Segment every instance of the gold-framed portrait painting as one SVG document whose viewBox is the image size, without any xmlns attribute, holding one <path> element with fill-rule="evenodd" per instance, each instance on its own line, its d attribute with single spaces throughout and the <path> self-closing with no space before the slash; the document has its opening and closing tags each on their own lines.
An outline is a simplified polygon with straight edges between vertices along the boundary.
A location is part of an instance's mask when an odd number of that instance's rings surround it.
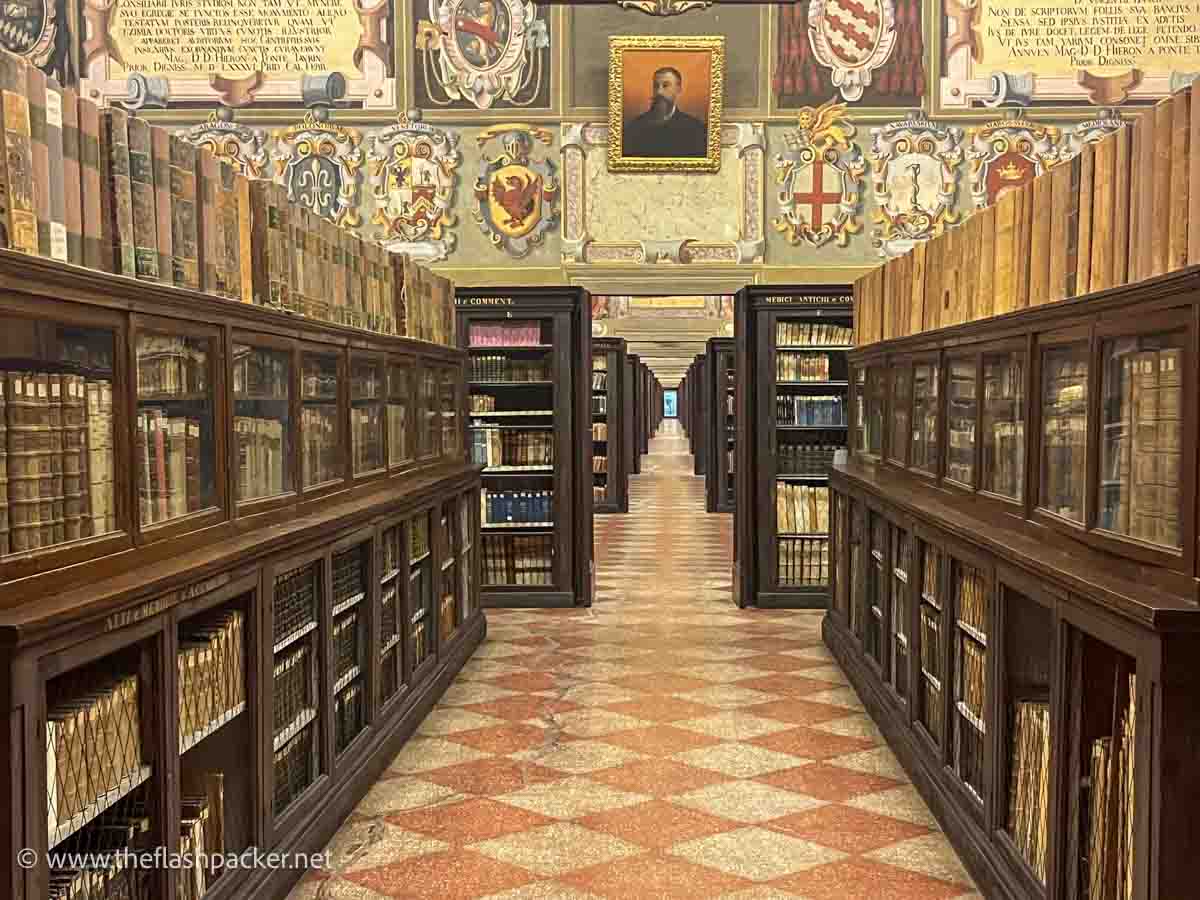
<svg viewBox="0 0 1200 900">
<path fill-rule="evenodd" d="M 724 71 L 724 36 L 615 36 L 610 38 L 608 168 L 613 171 L 680 172 L 715 172 L 720 170 L 721 123 Z"/>
</svg>

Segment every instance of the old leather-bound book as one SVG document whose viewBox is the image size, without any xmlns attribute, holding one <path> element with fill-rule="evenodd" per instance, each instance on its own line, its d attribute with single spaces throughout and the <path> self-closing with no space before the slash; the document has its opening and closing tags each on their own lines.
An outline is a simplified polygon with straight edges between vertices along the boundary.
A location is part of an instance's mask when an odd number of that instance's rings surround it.
<svg viewBox="0 0 1200 900">
<path fill-rule="evenodd" d="M 173 229 L 172 220 L 170 134 L 166 129 L 156 126 L 151 128 L 152 163 L 156 219 L 156 239 L 158 254 L 158 281 L 168 284 L 173 284 Z"/>
<path fill-rule="evenodd" d="M 80 124 L 79 119 L 79 96 L 73 88 L 66 88 L 61 91 L 62 105 L 62 138 L 63 156 L 62 179 L 64 203 L 64 224 L 66 235 L 67 261 L 75 265 L 84 265 L 83 242 Z"/>
<path fill-rule="evenodd" d="M 104 216 L 102 239 L 113 259 L 112 271 L 132 277 L 136 275 L 136 261 L 129 147 L 128 114 L 121 109 L 109 108 L 101 112 L 101 163 L 105 188 L 102 193 Z"/>
<path fill-rule="evenodd" d="M 135 272 L 137 277 L 144 280 L 159 280 L 158 261 L 156 200 L 154 186 L 151 126 L 144 120 L 135 116 L 129 118 L 127 125 L 129 145 L 129 176 L 133 218 Z"/>
</svg>

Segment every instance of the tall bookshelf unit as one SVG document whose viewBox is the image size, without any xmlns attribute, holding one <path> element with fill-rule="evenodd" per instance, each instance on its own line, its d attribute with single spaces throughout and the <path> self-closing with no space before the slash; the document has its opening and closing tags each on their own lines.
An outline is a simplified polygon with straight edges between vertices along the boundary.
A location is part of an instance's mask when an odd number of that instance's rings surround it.
<svg viewBox="0 0 1200 900">
<path fill-rule="evenodd" d="M 639 355 L 635 353 L 628 353 L 628 359 L 630 368 L 631 392 L 631 405 L 633 424 L 632 432 L 633 444 L 633 464 L 631 472 L 636 475 L 641 473 L 641 459 L 643 452 L 643 433 L 645 425 L 644 405 L 646 401 L 642 366 Z"/>
<path fill-rule="evenodd" d="M 5 684 L 0 763 L 11 781 L 0 836 L 0 895 L 31 900 L 64 896 L 279 898 L 303 872 L 262 868 L 123 869 L 116 851 L 318 853 L 388 764 L 482 639 L 486 628 L 477 598 L 478 469 L 467 462 L 461 440 L 463 351 L 312 320 L 204 294 L 0 250 L 1 494 L 6 504 L 0 524 L 0 680 Z M 50 870 L 48 852 L 111 854 L 109 866 Z M 436 522 L 440 511 L 446 524 L 425 564 L 410 551 L 422 522 Z M 420 567 L 446 577 L 426 587 L 406 575 Z M 16 864 L 21 847 L 36 852 L 32 868 Z M 423 384 L 429 385 L 432 415 L 420 415 Z"/>
<path fill-rule="evenodd" d="M 624 452 L 626 347 L 625 340 L 620 338 L 593 338 L 592 345 L 591 404 L 593 495 L 593 511 L 597 513 L 628 513 L 628 474 Z"/>
<path fill-rule="evenodd" d="M 707 416 L 705 423 L 708 433 L 707 443 L 711 449 L 706 474 L 706 507 L 708 512 L 733 512 L 736 498 L 735 485 L 737 435 L 736 396 L 736 358 L 735 341 L 731 338 L 710 338 L 707 343 L 704 372 L 705 380 L 702 389 Z"/>
<path fill-rule="evenodd" d="M 854 446 L 850 462 L 832 469 L 835 582 L 824 638 L 986 896 L 1039 900 L 1176 897 L 1193 895 L 1200 834 L 1189 827 L 1200 788 L 1194 750 L 1200 740 L 1197 657 L 1200 647 L 1200 556 L 1197 539 L 1197 377 L 1200 266 L 1136 284 L 857 349 L 850 355 Z"/>
<path fill-rule="evenodd" d="M 704 475 L 708 468 L 711 444 L 706 423 L 708 412 L 705 402 L 706 358 L 702 354 L 696 356 L 687 374 L 688 407 L 689 411 L 688 433 L 692 446 L 691 451 L 694 457 L 694 475 Z"/>
<path fill-rule="evenodd" d="M 853 313 L 850 285 L 747 286 L 737 297 L 735 477 L 736 481 L 734 585 L 739 606 L 822 608 L 828 603 L 830 581 L 828 472 L 835 448 L 845 446 L 848 387 L 847 361 Z"/>
<path fill-rule="evenodd" d="M 581 288 L 489 288 L 457 290 L 458 340 L 468 356 L 470 426 L 468 437 L 473 459 L 483 467 L 481 513 L 481 598 L 484 606 L 565 607 L 590 605 L 592 593 L 593 432 L 592 393 L 593 360 L 589 297 Z"/>
</svg>

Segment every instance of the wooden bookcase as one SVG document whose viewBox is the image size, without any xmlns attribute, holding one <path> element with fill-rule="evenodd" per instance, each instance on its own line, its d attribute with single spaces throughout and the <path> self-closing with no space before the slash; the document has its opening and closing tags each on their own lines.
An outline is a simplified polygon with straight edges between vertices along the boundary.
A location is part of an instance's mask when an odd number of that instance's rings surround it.
<svg viewBox="0 0 1200 900">
<path fill-rule="evenodd" d="M 184 877 L 207 898 L 278 898 L 302 875 L 302 870 L 150 868 L 70 873 L 48 869 L 47 852 L 190 851 L 319 852 L 385 768 L 482 639 L 486 628 L 478 600 L 479 470 L 467 462 L 461 438 L 465 354 L 458 349 L 374 334 L 192 292 L 0 250 L 0 362 L 5 410 L 0 420 L 5 517 L 0 517 L 0 676 L 6 686 L 0 757 L 11 787 L 0 834 L 0 895 L 35 900 L 51 896 L 51 881 L 77 894 L 111 875 L 139 897 L 181 897 Z M 408 534 L 425 515 L 444 525 L 431 539 L 429 595 L 409 585 Z M 14 863 L 21 847 L 36 851 L 31 869 Z"/>
<path fill-rule="evenodd" d="M 736 306 L 735 390 L 735 591 L 740 606 L 824 608 L 829 597 L 828 470 L 835 447 L 846 446 L 847 362 L 852 321 L 852 299 L 849 285 L 749 286 L 739 293 Z"/>
<path fill-rule="evenodd" d="M 694 460 L 694 475 L 704 475 L 709 466 L 709 435 L 705 424 L 708 414 L 705 404 L 704 386 L 706 378 L 705 370 L 706 362 L 704 355 L 697 355 L 688 370 L 685 381 L 687 393 L 685 405 L 688 411 L 687 431 Z"/>
<path fill-rule="evenodd" d="M 708 433 L 707 444 L 711 447 L 709 463 L 706 470 L 706 507 L 708 512 L 733 512 L 735 505 L 735 464 L 737 435 L 735 341 L 731 338 L 711 338 L 707 341 L 703 393 L 706 416 L 705 425 Z"/>
<path fill-rule="evenodd" d="M 643 376 L 643 371 L 639 354 L 629 353 L 627 357 L 630 365 L 630 376 L 632 388 L 631 395 L 631 406 L 633 422 L 633 427 L 631 432 L 633 440 L 633 465 L 631 470 L 633 474 L 641 474 L 641 458 L 644 452 L 643 447 L 644 443 L 643 436 L 645 425 L 645 386 Z"/>
<path fill-rule="evenodd" d="M 602 456 L 606 461 L 600 468 L 593 462 L 593 511 L 597 513 L 628 513 L 628 473 L 624 448 L 626 372 L 626 344 L 623 338 L 592 338 L 592 370 L 591 405 L 593 461 Z"/>
<path fill-rule="evenodd" d="M 1200 834 L 1190 827 L 1200 783 L 1193 761 L 1200 736 L 1200 603 L 1196 471 L 1200 402 L 1197 379 L 1200 268 L 1194 267 L 1149 281 L 859 349 L 851 353 L 853 455 L 832 471 L 834 587 L 824 638 L 986 895 L 1027 900 L 1075 900 L 1103 894 L 1140 899 L 1192 896 Z"/>
<path fill-rule="evenodd" d="M 592 367 L 593 361 L 589 297 L 583 289 L 499 287 L 456 291 L 459 343 L 468 354 L 471 419 L 469 438 L 474 459 L 483 465 L 482 570 L 481 597 L 484 606 L 565 607 L 590 605 L 592 593 Z"/>
</svg>

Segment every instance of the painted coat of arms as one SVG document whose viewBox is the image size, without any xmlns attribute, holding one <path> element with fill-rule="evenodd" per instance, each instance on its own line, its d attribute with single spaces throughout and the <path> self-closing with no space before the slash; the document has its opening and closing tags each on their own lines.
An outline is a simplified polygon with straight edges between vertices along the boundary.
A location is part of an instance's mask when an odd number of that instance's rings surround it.
<svg viewBox="0 0 1200 900">
<path fill-rule="evenodd" d="M 838 246 L 846 247 L 850 236 L 862 230 L 856 217 L 860 206 L 862 181 L 866 167 L 858 147 L 850 142 L 856 129 L 844 118 L 846 107 L 831 100 L 817 108 L 805 108 L 799 111 L 798 128 L 783 137 L 789 149 L 775 157 L 776 176 L 782 187 L 779 193 L 781 214 L 772 223 L 794 245 L 804 242 L 815 248 L 836 240 Z"/>
<path fill-rule="evenodd" d="M 45 68 L 55 53 L 59 33 L 58 0 L 11 0 L 3 5 L 4 12 L 0 26 L 0 47 L 16 55 L 24 57 L 32 65 Z"/>
<path fill-rule="evenodd" d="M 371 223 L 385 227 L 380 239 L 389 249 L 410 254 L 416 258 L 432 261 L 445 259 L 455 244 L 454 236 L 446 230 L 456 222 L 450 210 L 456 182 L 456 170 L 460 160 L 456 135 L 416 120 L 408 115 L 401 115 L 397 123 L 375 136 L 369 156 L 373 191 L 377 207 Z"/>
<path fill-rule="evenodd" d="M 477 139 L 482 151 L 491 140 L 499 140 L 502 150 L 495 158 L 483 153 L 474 192 L 478 207 L 474 219 L 494 245 L 519 258 L 528 254 L 558 222 L 557 202 L 559 191 L 555 164 L 549 159 L 534 160 L 531 155 L 536 141 L 546 146 L 552 142 L 552 135 L 544 129 L 527 126 L 511 126 L 485 130 Z"/>
<path fill-rule="evenodd" d="M 275 162 L 277 179 L 287 188 L 289 200 L 341 226 L 357 227 L 361 222 L 357 209 L 363 157 L 360 133 L 356 130 L 328 122 L 311 112 L 299 123 L 274 133 L 277 148 L 272 155 Z"/>
<path fill-rule="evenodd" d="M 879 210 L 874 215 L 876 226 L 874 240 L 884 257 L 905 252 L 918 242 L 942 233 L 946 225 L 956 223 L 960 217 L 953 209 L 958 182 L 958 170 L 963 158 L 961 128 L 936 126 L 922 112 L 913 112 L 907 119 L 872 129 L 873 143 L 871 164 L 873 188 Z"/>
<path fill-rule="evenodd" d="M 1009 119 L 989 123 L 967 131 L 969 145 L 965 152 L 970 165 L 970 181 L 973 200 L 979 208 L 993 204 L 1006 193 L 1019 188 L 1042 173 L 1057 161 L 1060 130 L 1056 127 L 1037 124 L 1023 119 Z"/>
<path fill-rule="evenodd" d="M 455 101 L 468 101 L 479 109 L 490 109 L 501 100 L 512 106 L 529 106 L 540 93 L 543 80 L 548 74 L 542 50 L 549 47 L 549 34 L 546 21 L 538 17 L 535 5 L 527 0 L 428 0 L 430 20 L 423 20 L 417 23 L 416 49 L 421 52 L 426 86 L 435 105 L 449 105 Z M 444 101 L 434 97 L 431 90 L 436 83 L 446 95 Z"/>
<path fill-rule="evenodd" d="M 831 80 L 846 101 L 854 102 L 861 98 L 865 88 L 872 83 L 873 73 L 887 61 L 896 42 L 894 0 L 810 0 L 808 8 L 808 37 L 817 63 L 832 70 Z"/>
<path fill-rule="evenodd" d="M 252 179 L 268 177 L 268 155 L 266 149 L 266 135 L 260 130 L 232 122 L 231 111 L 228 107 L 222 107 L 220 112 L 212 112 L 206 121 L 181 131 L 179 134 L 195 146 L 207 149 L 220 159 L 230 162 L 238 172 Z"/>
</svg>

